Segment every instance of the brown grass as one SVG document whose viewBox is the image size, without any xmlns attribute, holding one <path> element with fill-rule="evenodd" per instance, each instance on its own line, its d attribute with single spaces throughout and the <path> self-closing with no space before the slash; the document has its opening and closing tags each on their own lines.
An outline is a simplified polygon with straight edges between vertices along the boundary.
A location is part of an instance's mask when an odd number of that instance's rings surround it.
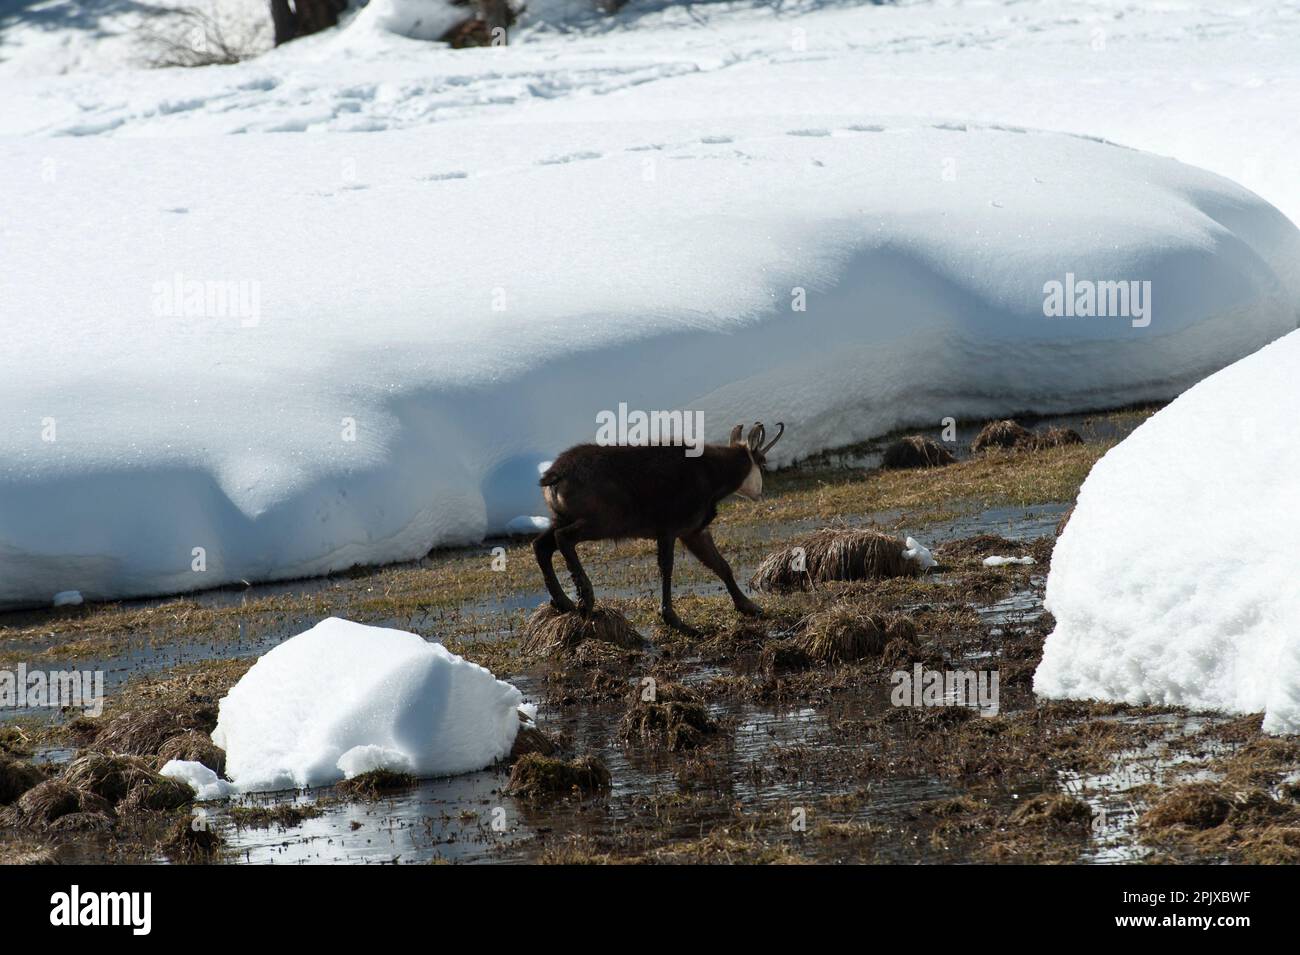
<svg viewBox="0 0 1300 955">
<path fill-rule="evenodd" d="M 1009 419 L 988 422 L 981 430 L 971 445 L 971 452 L 978 453 L 993 448 L 1010 448 L 1018 446 L 1029 440 L 1031 433 L 1015 421 Z"/>
<path fill-rule="evenodd" d="M 362 773 L 336 783 L 336 790 L 347 796 L 374 799 L 391 792 L 412 787 L 415 783 L 415 778 L 407 773 L 383 769 L 378 769 Z"/>
<path fill-rule="evenodd" d="M 1083 437 L 1071 428 L 1053 427 L 1040 432 L 1032 433 L 1022 446 L 1026 450 L 1035 451 L 1083 443 Z"/>
<path fill-rule="evenodd" d="M 840 600 L 830 607 L 811 616 L 808 620 L 803 632 L 797 639 L 797 644 L 812 661 L 834 664 L 853 662 L 867 656 L 880 654 L 889 641 L 886 635 L 886 621 L 882 615 L 865 611 L 853 601 Z"/>
<path fill-rule="evenodd" d="M 588 618 L 577 612 L 562 612 L 547 602 L 538 607 L 528 619 L 521 649 L 526 656 L 570 654 L 586 641 L 593 641 L 628 650 L 642 649 L 645 641 L 622 613 L 612 608 L 596 607 Z"/>
<path fill-rule="evenodd" d="M 165 837 L 159 842 L 158 849 L 174 861 L 185 863 L 211 863 L 219 858 L 224 842 L 219 832 L 209 826 L 196 826 L 192 817 L 184 816 L 175 820 Z"/>
<path fill-rule="evenodd" d="M 601 760 L 593 756 L 585 756 L 569 761 L 534 753 L 525 756 L 515 762 L 505 792 L 515 797 L 527 799 L 543 799 L 574 795 L 584 796 L 610 789 L 611 780 L 609 771 Z"/>
<path fill-rule="evenodd" d="M 136 757 L 106 754 L 97 752 L 86 752 L 69 762 L 60 777 L 64 782 L 78 791 L 92 793 L 115 804 L 123 800 L 137 785 L 161 779 L 144 760 Z"/>
<path fill-rule="evenodd" d="M 1172 790 L 1142 815 L 1139 823 L 1141 827 L 1149 831 L 1179 827 L 1201 830 L 1213 828 L 1225 822 L 1232 812 L 1233 804 L 1231 798 L 1216 785 L 1211 783 L 1190 783 Z"/>
<path fill-rule="evenodd" d="M 159 756 L 163 745 L 174 738 L 192 733 L 210 734 L 215 727 L 217 718 L 217 705 L 209 699 L 199 698 L 136 708 L 117 715 L 108 721 L 94 738 L 92 745 L 101 751 L 140 756 Z"/>
<path fill-rule="evenodd" d="M 13 759 L 0 752 L 0 804 L 12 803 L 29 790 L 46 779 L 45 773 L 40 767 L 26 761 Z"/>
<path fill-rule="evenodd" d="M 510 757 L 511 762 L 530 753 L 538 753 L 545 756 L 553 755 L 557 748 L 556 743 L 547 736 L 538 728 L 530 722 L 520 726 L 511 750 Z"/>
<path fill-rule="evenodd" d="M 1011 822 L 1018 826 L 1046 826 L 1084 830 L 1090 826 L 1093 816 L 1092 808 L 1085 802 L 1069 795 L 1056 793 L 1035 795 L 1024 801 L 1011 815 Z"/>
<path fill-rule="evenodd" d="M 166 777 L 157 776 L 137 784 L 117 806 L 118 812 L 125 814 L 140 812 L 166 812 L 178 809 L 192 802 L 195 795 L 194 791 L 187 783 Z"/>
<path fill-rule="evenodd" d="M 884 452 L 881 465 L 885 469 L 903 469 L 937 467 L 955 463 L 956 459 L 952 453 L 937 442 L 922 435 L 911 435 L 899 439 L 888 446 Z"/>
<path fill-rule="evenodd" d="M 45 781 L 30 789 L 20 797 L 16 804 L 21 822 L 27 825 L 44 826 L 62 816 L 81 811 L 83 807 L 81 795 L 77 790 L 58 778 Z"/>
<path fill-rule="evenodd" d="M 633 693 L 633 699 L 620 724 L 619 734 L 624 742 L 637 742 L 674 751 L 693 749 L 701 745 L 705 736 L 715 733 L 719 727 L 709 714 L 703 698 L 691 689 L 676 683 L 663 682 L 655 685 L 654 700 L 643 700 L 640 686 Z"/>
<path fill-rule="evenodd" d="M 765 591 L 807 590 L 819 582 L 860 580 L 919 576 L 919 565 L 903 556 L 904 542 L 893 535 L 869 529 L 825 528 L 798 540 L 764 559 L 750 581 L 752 587 Z"/>
</svg>

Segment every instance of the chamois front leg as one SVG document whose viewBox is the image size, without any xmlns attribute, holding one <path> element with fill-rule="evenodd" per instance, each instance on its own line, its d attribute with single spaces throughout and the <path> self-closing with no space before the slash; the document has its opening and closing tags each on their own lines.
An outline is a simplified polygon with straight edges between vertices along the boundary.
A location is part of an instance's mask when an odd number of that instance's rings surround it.
<svg viewBox="0 0 1300 955">
<path fill-rule="evenodd" d="M 535 555 L 542 572 L 547 589 L 551 596 L 553 607 L 562 612 L 573 612 L 575 605 L 562 588 L 556 576 L 553 565 L 553 556 L 558 547 L 553 527 L 548 529 L 536 538 L 533 543 Z"/>
<path fill-rule="evenodd" d="M 557 546 L 563 556 L 578 593 L 578 609 L 585 615 L 589 615 L 594 608 L 594 590 L 591 582 L 580 562 L 576 550 L 576 542 L 581 539 L 580 533 L 585 521 L 579 520 L 555 529 L 554 535 Z"/>
<path fill-rule="evenodd" d="M 703 529 L 692 534 L 684 535 L 681 539 L 688 550 L 705 566 L 716 574 L 723 582 L 738 612 L 747 616 L 761 616 L 761 608 L 744 594 L 738 586 L 728 563 L 718 550 L 708 530 Z"/>
<path fill-rule="evenodd" d="M 694 635 L 698 632 L 681 622 L 672 606 L 672 577 L 674 558 L 674 549 L 676 541 L 672 535 L 658 539 L 658 563 L 661 575 L 662 590 L 661 609 L 662 620 L 670 627 L 690 635 Z"/>
</svg>

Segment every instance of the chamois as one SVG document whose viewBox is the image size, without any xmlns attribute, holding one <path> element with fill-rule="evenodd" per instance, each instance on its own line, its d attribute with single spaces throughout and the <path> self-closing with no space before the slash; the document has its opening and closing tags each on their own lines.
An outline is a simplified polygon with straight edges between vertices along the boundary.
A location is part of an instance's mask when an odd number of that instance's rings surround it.
<svg viewBox="0 0 1300 955">
<path fill-rule="evenodd" d="M 707 528 L 716 515 L 719 502 L 735 492 L 752 500 L 760 498 L 765 457 L 782 435 L 785 425 L 778 423 L 776 436 L 764 445 L 765 427 L 757 422 L 742 441 L 743 426 L 734 426 L 728 445 L 705 445 L 699 457 L 686 456 L 683 447 L 578 445 L 563 452 L 540 478 L 544 499 L 552 516 L 552 527 L 536 538 L 533 547 L 554 606 L 560 611 L 571 612 L 576 608 L 557 580 L 553 565 L 554 552 L 560 550 L 577 589 L 580 611 L 589 615 L 595 604 L 593 587 L 579 560 L 575 545 L 583 541 L 630 538 L 655 539 L 662 582 L 661 616 L 667 625 L 691 633 L 672 608 L 671 583 L 675 543 L 679 538 L 688 550 L 723 581 L 739 614 L 759 616 L 762 610 L 739 589 L 727 562 L 718 551 Z"/>
</svg>

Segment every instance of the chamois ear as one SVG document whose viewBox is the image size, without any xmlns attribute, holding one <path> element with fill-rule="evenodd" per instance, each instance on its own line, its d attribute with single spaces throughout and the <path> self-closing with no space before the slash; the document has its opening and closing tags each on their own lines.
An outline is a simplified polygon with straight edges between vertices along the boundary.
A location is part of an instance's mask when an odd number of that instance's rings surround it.
<svg viewBox="0 0 1300 955">
<path fill-rule="evenodd" d="M 742 444 L 743 425 L 737 423 L 730 432 L 729 445 L 734 446 Z"/>
<path fill-rule="evenodd" d="M 751 451 L 758 451 L 762 446 L 765 434 L 764 427 L 761 422 L 755 422 L 754 426 L 751 428 L 747 438 L 747 445 Z"/>
</svg>

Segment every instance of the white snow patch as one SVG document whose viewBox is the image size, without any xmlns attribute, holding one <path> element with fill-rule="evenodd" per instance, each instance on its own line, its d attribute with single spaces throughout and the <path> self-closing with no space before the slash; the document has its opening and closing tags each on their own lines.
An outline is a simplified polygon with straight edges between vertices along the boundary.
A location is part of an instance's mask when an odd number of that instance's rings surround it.
<svg viewBox="0 0 1300 955">
<path fill-rule="evenodd" d="M 428 41 L 437 40 L 453 27 L 474 16 L 475 7 L 463 5 L 458 7 L 444 0 L 371 0 L 344 29 L 341 42 L 356 45 L 356 33 L 371 32 L 388 33 L 411 39 Z"/>
<path fill-rule="evenodd" d="M 995 567 L 1007 565 L 1031 565 L 1035 564 L 1035 559 L 1030 556 L 1024 556 L 1018 557 L 991 555 L 983 559 L 983 566 L 990 567 Z"/>
<path fill-rule="evenodd" d="M 399 769 L 420 776 L 450 775 L 478 770 L 509 753 L 519 726 L 520 691 L 495 678 L 489 671 L 411 633 L 329 618 L 274 648 L 259 659 L 221 701 L 213 741 L 226 751 L 227 775 L 241 792 L 320 786 L 375 768 Z"/>
<path fill-rule="evenodd" d="M 909 536 L 905 541 L 905 548 L 902 555 L 907 559 L 917 562 L 923 572 L 928 570 L 935 566 L 936 562 L 928 548 Z"/>
<path fill-rule="evenodd" d="M 1300 403 L 1300 332 L 1294 333 L 1202 381 L 1144 423 L 1096 464 L 1081 488 L 1076 509 L 1055 547 L 1044 603 L 1057 621 L 1033 681 L 1036 693 L 1051 698 L 1088 698 L 1222 710 L 1232 713 L 1264 712 L 1264 730 L 1273 733 L 1300 733 L 1300 591 L 1293 580 L 1300 561 L 1300 508 L 1295 507 L 1300 451 L 1294 432 L 1294 410 Z"/>
<path fill-rule="evenodd" d="M 165 764 L 159 771 L 161 775 L 182 781 L 191 786 L 196 792 L 196 800 L 201 801 L 226 798 L 237 793 L 236 788 L 218 776 L 213 770 L 199 762 L 178 760 L 173 759 Z"/>
<path fill-rule="evenodd" d="M 55 607 L 78 605 L 82 604 L 84 599 L 81 593 L 76 590 L 66 590 L 55 593 L 52 600 L 52 605 Z"/>
<path fill-rule="evenodd" d="M 541 532 L 549 528 L 551 524 L 550 518 L 543 516 L 531 516 L 521 515 L 507 522 L 504 529 L 507 534 L 517 535 Z"/>
</svg>

